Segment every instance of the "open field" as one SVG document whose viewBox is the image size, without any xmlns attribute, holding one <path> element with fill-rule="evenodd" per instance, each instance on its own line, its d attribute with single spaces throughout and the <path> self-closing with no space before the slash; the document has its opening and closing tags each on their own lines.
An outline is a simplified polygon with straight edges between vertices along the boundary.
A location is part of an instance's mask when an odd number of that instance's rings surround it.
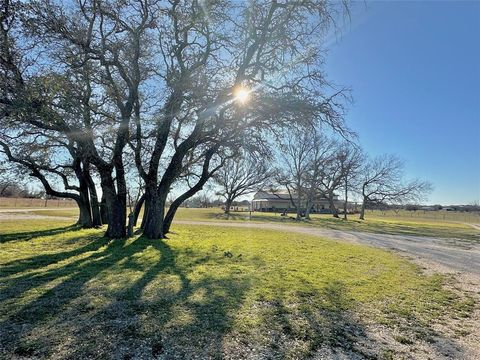
<svg viewBox="0 0 480 360">
<path fill-rule="evenodd" d="M 460 222 L 465 223 L 480 224 L 480 212 L 471 212 L 449 211 L 442 210 L 440 211 L 426 211 L 422 210 L 412 211 L 401 210 L 397 211 L 391 210 L 384 211 L 376 210 L 366 210 L 366 217 L 372 217 L 376 219 L 385 219 L 394 220 L 394 219 L 406 221 L 419 221 L 443 222 L 447 221 L 452 222 Z"/>
<path fill-rule="evenodd" d="M 311 221 L 304 221 L 298 222 L 288 216 L 283 218 L 280 214 L 253 212 L 250 220 L 249 212 L 233 212 L 228 220 L 225 217 L 221 209 L 215 208 L 202 209 L 180 208 L 177 213 L 175 220 L 197 221 L 247 221 L 270 222 L 310 226 L 316 226 L 328 229 L 333 229 L 347 231 L 357 231 L 383 234 L 421 236 L 444 238 L 455 238 L 478 243 L 480 242 L 480 228 L 474 225 L 453 221 L 434 220 L 420 217 L 412 218 L 404 216 L 389 216 L 383 215 L 379 212 L 367 212 L 367 217 L 365 221 L 358 220 L 358 216 L 350 216 L 348 221 L 333 218 L 330 214 L 320 215 L 314 214 Z M 78 216 L 78 210 L 74 208 L 68 209 L 23 209 L 22 213 L 45 217 L 69 217 L 74 218 Z M 0 216 L 6 215 L 5 209 L 0 211 Z M 16 211 L 12 209 L 7 211 Z"/>
<path fill-rule="evenodd" d="M 457 290 L 453 277 L 434 274 L 425 276 L 417 266 L 387 251 L 299 234 L 265 230 L 176 225 L 169 240 L 153 241 L 138 237 L 127 240 L 108 240 L 101 237 L 102 230 L 78 230 L 62 222 L 47 220 L 48 225 L 30 220 L 0 223 L 0 267 L 0 323 L 2 358 L 222 358 L 318 358 L 337 355 L 351 359 L 378 358 L 443 358 L 467 358 L 475 356 L 473 318 L 476 294 Z"/>
<path fill-rule="evenodd" d="M 269 213 L 253 212 L 250 220 L 249 212 L 232 212 L 228 221 L 257 221 L 302 224 L 340 230 L 369 232 L 382 234 L 405 235 L 422 236 L 446 238 L 458 238 L 476 242 L 480 242 L 480 230 L 471 225 L 453 221 L 434 220 L 427 218 L 389 217 L 381 215 L 377 212 L 368 212 L 365 221 L 358 220 L 358 215 L 349 216 L 348 222 L 341 219 L 337 219 L 328 214 L 321 215 L 315 214 L 311 215 L 313 220 L 298 222 L 290 217 L 283 217 L 279 214 Z M 216 208 L 204 209 L 190 209 L 180 208 L 177 214 L 176 220 L 194 220 L 198 221 L 227 220 L 221 210 Z"/>
</svg>

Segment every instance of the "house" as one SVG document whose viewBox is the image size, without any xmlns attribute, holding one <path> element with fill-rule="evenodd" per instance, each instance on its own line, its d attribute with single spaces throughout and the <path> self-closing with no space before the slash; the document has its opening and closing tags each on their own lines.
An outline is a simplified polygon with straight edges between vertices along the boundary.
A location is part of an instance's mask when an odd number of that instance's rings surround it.
<svg viewBox="0 0 480 360">
<path fill-rule="evenodd" d="M 286 210 L 289 211 L 295 211 L 295 209 L 291 202 L 289 192 L 281 192 L 275 193 L 263 191 L 258 191 L 254 196 L 252 202 L 252 211 L 277 211 L 282 212 Z M 330 212 L 329 207 L 329 201 L 323 197 L 317 199 L 312 205 L 311 213 L 326 213 Z M 343 201 L 338 199 L 338 195 L 334 195 L 334 202 L 337 208 L 343 208 Z M 294 200 L 295 202 L 295 195 L 293 195 Z"/>
<path fill-rule="evenodd" d="M 235 211 L 249 211 L 251 206 L 250 201 L 246 200 L 241 200 L 243 201 L 233 201 L 231 206 L 230 209 L 230 210 Z M 218 206 L 223 210 L 225 210 L 226 206 L 227 205 L 223 202 Z"/>
</svg>

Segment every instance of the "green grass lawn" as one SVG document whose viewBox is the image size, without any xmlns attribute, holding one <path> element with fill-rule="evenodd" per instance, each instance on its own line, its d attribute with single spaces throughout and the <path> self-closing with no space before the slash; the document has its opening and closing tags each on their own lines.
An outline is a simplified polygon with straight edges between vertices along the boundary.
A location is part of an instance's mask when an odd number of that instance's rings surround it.
<svg viewBox="0 0 480 360">
<path fill-rule="evenodd" d="M 421 218 L 391 217 L 383 216 L 378 212 L 367 214 L 367 219 L 364 221 L 358 219 L 358 215 L 351 215 L 346 222 L 342 219 L 334 218 L 328 214 L 321 215 L 313 214 L 311 221 L 303 221 L 299 222 L 294 219 L 292 215 L 285 217 L 280 216 L 280 214 L 271 213 L 253 212 L 251 218 L 248 212 L 232 212 L 228 221 L 246 221 L 275 222 L 289 224 L 298 224 L 322 227 L 332 229 L 351 231 L 359 231 L 386 234 L 423 236 L 443 238 L 458 238 L 475 242 L 480 242 L 480 231 L 467 224 L 452 221 L 434 220 L 426 218 Z M 223 220 L 227 220 L 225 216 L 221 210 L 216 208 L 202 209 L 192 209 L 180 208 L 177 215 L 176 220 L 197 220 L 202 221 Z"/>
<path fill-rule="evenodd" d="M 439 219 L 423 218 L 419 214 L 414 217 L 409 217 L 403 213 L 398 216 L 392 216 L 393 212 L 389 212 L 387 216 L 379 211 L 372 212 L 368 211 L 366 221 L 358 220 L 358 215 L 351 215 L 347 221 L 334 218 L 328 214 L 321 215 L 313 214 L 311 220 L 298 222 L 293 219 L 293 215 L 283 217 L 278 213 L 271 213 L 253 212 L 251 219 L 248 212 L 233 212 L 227 221 L 245 221 L 272 222 L 290 224 L 316 226 L 332 229 L 351 231 L 358 231 L 385 234 L 424 236 L 440 238 L 456 238 L 474 242 L 480 242 L 480 231 L 472 226 L 464 223 Z M 218 208 L 199 209 L 189 208 L 179 208 L 175 220 L 206 221 L 226 221 L 223 211 Z M 56 210 L 31 210 L 32 214 L 47 216 L 55 216 L 76 218 L 78 214 L 78 209 L 60 209 Z"/>
<path fill-rule="evenodd" d="M 291 233 L 246 229 L 177 225 L 168 240 L 154 241 L 139 237 L 126 240 L 108 240 L 101 237 L 102 230 L 77 230 L 61 222 L 49 222 L 50 231 L 39 223 L 18 220 L 19 232 L 12 231 L 12 224 L 0 222 L 0 358 L 108 358 L 121 359 L 144 358 L 283 358 L 298 359 L 313 356 L 324 349 L 332 349 L 350 356 L 396 358 L 395 342 L 415 347 L 419 343 L 432 344 L 449 340 L 432 326 L 436 322 L 469 317 L 475 304 L 472 299 L 444 286 L 453 280 L 439 275 L 426 276 L 412 263 L 387 251 Z M 386 330 L 392 342 L 383 343 L 370 336 L 369 327 L 373 323 Z"/>
<path fill-rule="evenodd" d="M 423 217 L 419 214 L 409 218 L 404 212 L 394 217 L 393 212 L 383 213 L 379 211 L 367 212 L 367 219 L 363 221 L 359 220 L 357 215 L 351 215 L 347 221 L 334 218 L 328 214 L 321 215 L 313 214 L 311 220 L 298 222 L 291 216 L 283 217 L 278 213 L 269 213 L 253 212 L 251 218 L 248 212 L 233 212 L 227 220 L 221 209 L 215 208 L 202 209 L 184 208 L 179 208 L 175 220 L 205 221 L 245 221 L 270 222 L 321 227 L 331 229 L 350 231 L 357 231 L 397 235 L 425 236 L 439 238 L 454 238 L 474 242 L 480 242 L 480 231 L 472 226 L 461 222 Z M 76 218 L 78 214 L 78 209 L 56 209 L 54 210 L 33 210 L 29 212 L 36 215 L 58 217 L 67 217 Z"/>
<path fill-rule="evenodd" d="M 44 219 L 15 220 L 2 220 L 0 224 L 0 243 L 12 240 L 28 240 L 39 236 L 52 235 L 63 232 L 70 229 L 78 229 L 78 227 L 72 224 L 71 220 Z"/>
<path fill-rule="evenodd" d="M 77 218 L 79 213 L 78 208 L 69 208 L 67 209 L 51 209 L 39 210 L 35 210 L 29 211 L 32 213 L 38 215 L 46 216 L 61 217 L 70 217 Z"/>
</svg>

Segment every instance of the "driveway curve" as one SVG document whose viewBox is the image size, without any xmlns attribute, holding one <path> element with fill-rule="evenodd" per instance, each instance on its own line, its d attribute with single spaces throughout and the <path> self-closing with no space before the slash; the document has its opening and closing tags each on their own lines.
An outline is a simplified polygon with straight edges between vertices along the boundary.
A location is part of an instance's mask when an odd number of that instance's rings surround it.
<svg viewBox="0 0 480 360">
<path fill-rule="evenodd" d="M 347 231 L 328 229 L 310 226 L 303 226 L 269 223 L 257 223 L 253 222 L 243 223 L 238 223 L 211 221 L 183 221 L 179 220 L 174 222 L 176 224 L 197 225 L 267 229 L 292 232 L 316 236 L 329 238 L 342 241 L 347 241 L 396 251 L 435 262 L 456 271 L 468 272 L 480 275 L 480 245 L 457 239 L 444 239 L 415 236 L 383 234 Z"/>
</svg>

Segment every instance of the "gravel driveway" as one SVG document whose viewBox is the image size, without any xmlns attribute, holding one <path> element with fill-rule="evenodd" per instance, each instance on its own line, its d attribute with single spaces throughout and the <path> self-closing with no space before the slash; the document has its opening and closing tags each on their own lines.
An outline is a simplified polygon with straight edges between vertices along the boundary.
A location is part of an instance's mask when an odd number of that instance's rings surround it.
<svg viewBox="0 0 480 360">
<path fill-rule="evenodd" d="M 253 222 L 243 223 L 216 222 L 204 221 L 175 221 L 176 224 L 200 225 L 220 226 L 227 227 L 258 228 L 293 232 L 364 244 L 397 251 L 406 254 L 432 261 L 456 271 L 465 271 L 480 275 L 480 245 L 457 239 L 442 239 L 416 236 L 396 235 L 344 231 L 307 226 L 302 226 L 268 223 L 257 223 Z"/>
</svg>

